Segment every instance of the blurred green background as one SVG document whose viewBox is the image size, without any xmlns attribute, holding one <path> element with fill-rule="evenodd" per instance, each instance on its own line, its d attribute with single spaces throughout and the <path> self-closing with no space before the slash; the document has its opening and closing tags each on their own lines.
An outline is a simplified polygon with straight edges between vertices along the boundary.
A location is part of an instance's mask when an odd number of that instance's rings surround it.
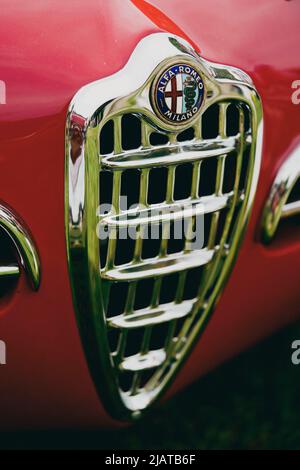
<svg viewBox="0 0 300 470">
<path fill-rule="evenodd" d="M 151 414 L 130 428 L 116 431 L 56 431 L 22 432 L 0 434 L 0 449 L 141 449 L 300 449 L 300 365 L 296 366 L 291 363 L 291 344 L 293 340 L 300 339 L 300 325 L 298 324 L 281 331 L 245 353 L 218 368 L 163 405 L 153 410 Z"/>
</svg>

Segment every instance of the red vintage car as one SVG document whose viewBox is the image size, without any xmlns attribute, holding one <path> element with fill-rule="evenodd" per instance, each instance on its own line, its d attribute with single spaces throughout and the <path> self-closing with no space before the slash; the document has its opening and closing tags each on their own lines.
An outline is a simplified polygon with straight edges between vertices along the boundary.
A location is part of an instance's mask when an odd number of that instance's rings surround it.
<svg viewBox="0 0 300 470">
<path fill-rule="evenodd" d="M 73 2 L 1 0 L 0 67 L 1 204 L 0 209 L 0 428 L 113 426 L 140 417 L 154 404 L 169 397 L 222 362 L 299 317 L 300 209 L 300 64 L 298 46 L 300 39 L 300 6 L 298 1 L 194 0 L 90 0 Z"/>
</svg>

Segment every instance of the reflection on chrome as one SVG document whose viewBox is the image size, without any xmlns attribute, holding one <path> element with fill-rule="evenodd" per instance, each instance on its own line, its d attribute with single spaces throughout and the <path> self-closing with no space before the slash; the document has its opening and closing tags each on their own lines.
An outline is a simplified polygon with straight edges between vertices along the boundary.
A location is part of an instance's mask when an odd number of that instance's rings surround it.
<svg viewBox="0 0 300 470">
<path fill-rule="evenodd" d="M 262 225 L 262 239 L 265 244 L 270 243 L 274 237 L 281 219 L 291 217 L 300 213 L 300 200 L 289 202 L 289 197 L 295 185 L 300 177 L 300 144 L 292 152 L 280 168 L 274 181 L 263 212 Z"/>
</svg>

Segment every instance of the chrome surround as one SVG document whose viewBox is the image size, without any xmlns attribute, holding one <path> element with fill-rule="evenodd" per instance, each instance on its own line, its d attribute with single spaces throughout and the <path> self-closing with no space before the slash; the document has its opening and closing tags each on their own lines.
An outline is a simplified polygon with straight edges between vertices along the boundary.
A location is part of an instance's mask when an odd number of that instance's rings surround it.
<svg viewBox="0 0 300 470">
<path fill-rule="evenodd" d="M 262 222 L 262 240 L 265 244 L 269 244 L 274 237 L 281 219 L 291 217 L 300 214 L 300 201 L 290 202 L 287 201 L 295 184 L 300 177 L 300 145 L 298 145 L 291 153 L 281 166 L 277 174 L 273 183 L 263 211 Z"/>
<path fill-rule="evenodd" d="M 40 283 L 40 263 L 38 253 L 34 243 L 28 232 L 25 228 L 23 222 L 6 207 L 0 204 L 0 225 L 2 228 L 8 235 L 14 244 L 19 256 L 20 262 L 26 274 L 31 286 L 34 290 L 38 290 Z M 0 281 L 3 277 L 10 276 L 19 276 L 20 270 L 18 265 L 12 266 L 0 266 Z"/>
<path fill-rule="evenodd" d="M 136 418 L 163 394 L 174 378 L 194 344 L 199 338 L 212 312 L 215 303 L 223 288 L 237 254 L 237 250 L 246 226 L 255 193 L 260 167 L 263 127 L 261 101 L 249 76 L 239 69 L 209 62 L 200 57 L 187 42 L 178 37 L 165 33 L 157 33 L 144 38 L 136 47 L 125 67 L 114 75 L 89 84 L 80 89 L 71 102 L 68 112 L 66 130 L 66 237 L 70 277 L 78 323 L 89 366 L 97 389 L 106 408 L 113 417 L 124 420 Z M 96 235 L 96 228 L 99 218 L 96 214 L 99 203 L 99 168 L 109 168 L 114 174 L 113 202 L 117 205 L 120 186 L 120 178 L 117 170 L 128 168 L 142 168 L 163 164 L 172 168 L 172 164 L 187 161 L 200 161 L 213 155 L 218 155 L 217 188 L 220 198 L 214 201 L 206 200 L 207 208 L 211 202 L 223 205 L 230 202 L 226 228 L 219 246 L 201 250 L 196 255 L 168 256 L 163 258 L 169 262 L 170 270 L 165 263 L 160 267 L 159 257 L 143 263 L 137 257 L 134 266 L 130 264 L 120 269 L 114 267 L 113 263 L 100 271 L 99 241 Z M 171 64 L 183 61 L 197 67 L 203 79 L 206 95 L 202 103 L 199 121 L 205 110 L 215 103 L 220 102 L 219 137 L 210 141 L 201 140 L 200 124 L 195 125 L 196 138 L 189 145 L 176 143 L 176 134 L 191 126 L 191 121 L 181 125 L 163 122 L 151 108 L 151 85 L 159 73 Z M 128 315 L 122 315 L 106 320 L 107 279 L 123 278 L 129 282 L 139 276 L 161 276 L 160 268 L 168 272 L 186 270 L 201 263 L 207 266 L 202 286 L 203 290 L 197 299 L 153 306 Z M 175 320 L 188 315 L 189 327 L 194 319 L 198 319 L 188 337 L 182 336 L 167 350 L 143 351 L 131 357 L 116 357 L 111 354 L 107 336 L 107 328 L 124 328 L 122 339 L 126 341 L 126 331 L 139 325 L 151 328 L 153 324 L 168 321 L 173 328 Z M 236 148 L 238 153 L 237 174 L 239 175 L 243 150 L 248 144 L 250 148 L 246 190 L 242 193 L 238 192 L 239 176 L 235 177 L 235 192 L 222 198 L 221 192 L 224 170 L 224 159 L 229 149 Z M 123 151 L 119 132 L 122 114 L 127 112 L 140 115 L 142 124 L 142 147 L 136 151 Z M 157 386 L 149 386 L 136 395 L 122 392 L 118 385 L 117 376 L 119 369 L 135 371 L 138 386 L 138 371 L 160 366 L 155 378 L 149 381 Z M 244 134 L 244 123 L 241 110 L 238 140 L 226 136 L 226 110 L 231 101 L 245 104 L 249 108 L 251 117 L 251 132 Z M 112 119 L 115 124 L 115 137 L 114 155 L 100 156 L 99 137 L 101 129 L 107 121 Z M 155 156 L 149 145 L 149 127 L 167 132 L 171 142 L 167 146 L 156 147 Z M 239 204 L 239 214 L 229 246 L 225 243 L 234 209 Z M 172 203 L 172 170 L 168 182 L 166 204 Z M 114 225 L 122 223 L 122 217 L 107 217 L 101 222 Z M 140 198 L 145 199 L 147 182 L 145 176 Z M 218 217 L 215 211 L 213 228 L 216 232 Z M 169 371 L 160 383 L 163 367 Z M 209 296 L 204 296 L 214 281 L 213 288 Z M 197 180 L 193 180 L 192 194 L 195 190 Z"/>
</svg>

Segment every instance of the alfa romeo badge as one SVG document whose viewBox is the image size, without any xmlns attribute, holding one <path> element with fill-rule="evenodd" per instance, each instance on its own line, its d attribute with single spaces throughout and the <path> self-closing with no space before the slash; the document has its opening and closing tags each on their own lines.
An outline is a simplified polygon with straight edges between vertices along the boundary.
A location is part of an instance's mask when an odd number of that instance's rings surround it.
<svg viewBox="0 0 300 470">
<path fill-rule="evenodd" d="M 158 115 L 168 122 L 175 124 L 182 124 L 194 118 L 199 111 L 203 100 L 204 92 L 204 85 L 201 76 L 195 68 L 189 64 L 179 63 L 171 66 L 163 71 L 154 84 L 152 95 L 154 108 Z"/>
</svg>

